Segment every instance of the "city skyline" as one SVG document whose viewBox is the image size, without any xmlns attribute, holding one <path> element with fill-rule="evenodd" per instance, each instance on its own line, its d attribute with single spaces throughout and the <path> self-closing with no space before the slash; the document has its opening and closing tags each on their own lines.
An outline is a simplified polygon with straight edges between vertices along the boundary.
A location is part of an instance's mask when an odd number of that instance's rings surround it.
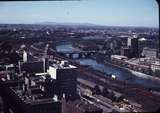
<svg viewBox="0 0 160 113">
<path fill-rule="evenodd" d="M 16 23 L 25 24 L 29 24 L 45 22 L 69 23 L 90 23 L 98 25 L 115 26 L 124 26 L 145 27 L 154 27 L 159 28 L 159 24 L 158 5 L 155 0 L 125 0 L 125 2 L 121 2 L 120 0 L 102 0 L 98 1 L 98 0 L 93 1 L 89 0 L 84 0 L 82 1 L 49 1 L 21 2 L 0 2 L 0 23 L 7 23 L 11 24 Z"/>
<path fill-rule="evenodd" d="M 115 112 L 119 113 L 128 112 L 160 112 L 160 51 L 158 6 L 155 0 L 65 0 L 60 1 L 56 0 L 54 1 L 26 1 L 0 2 L 0 89 L 0 113 L 106 113 Z"/>
</svg>

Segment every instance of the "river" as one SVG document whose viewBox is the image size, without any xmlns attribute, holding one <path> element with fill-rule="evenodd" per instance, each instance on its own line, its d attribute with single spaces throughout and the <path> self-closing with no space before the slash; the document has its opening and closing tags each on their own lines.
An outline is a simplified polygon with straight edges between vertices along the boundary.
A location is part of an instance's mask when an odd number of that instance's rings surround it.
<svg viewBox="0 0 160 113">
<path fill-rule="evenodd" d="M 150 78 L 144 77 L 140 77 L 133 74 L 127 70 L 123 69 L 120 68 L 109 64 L 105 64 L 97 62 L 96 60 L 90 59 L 79 59 L 75 61 L 79 63 L 82 65 L 87 65 L 94 69 L 95 70 L 105 73 L 106 73 L 106 77 L 108 73 L 109 74 L 113 74 L 116 75 L 117 79 L 121 80 L 122 81 L 127 80 L 125 81 L 129 82 L 133 84 L 136 84 L 141 85 L 148 88 L 160 88 L 160 81 L 157 80 L 153 78 L 152 79 Z M 66 43 L 68 44 L 59 45 L 56 47 L 57 51 L 62 52 L 70 52 L 77 51 L 77 48 L 74 48 L 71 43 Z"/>
</svg>

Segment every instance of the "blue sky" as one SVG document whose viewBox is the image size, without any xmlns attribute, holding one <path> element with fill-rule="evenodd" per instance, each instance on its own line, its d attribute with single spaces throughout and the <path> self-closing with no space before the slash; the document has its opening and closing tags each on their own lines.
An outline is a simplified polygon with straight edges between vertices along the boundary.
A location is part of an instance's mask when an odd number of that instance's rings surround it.
<svg viewBox="0 0 160 113">
<path fill-rule="evenodd" d="M 47 22 L 63 22 L 90 23 L 103 25 L 116 26 L 135 26 L 154 27 L 158 27 L 159 25 L 159 20 L 158 5 L 155 0 L 83 0 L 79 1 L 46 1 L 24 2 L 0 2 L 0 23 L 26 23 Z"/>
</svg>

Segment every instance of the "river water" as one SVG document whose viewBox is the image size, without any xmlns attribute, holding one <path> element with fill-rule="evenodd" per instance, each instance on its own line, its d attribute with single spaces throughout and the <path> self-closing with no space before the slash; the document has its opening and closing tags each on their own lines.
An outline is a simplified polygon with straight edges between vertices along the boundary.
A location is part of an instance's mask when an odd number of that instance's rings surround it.
<svg viewBox="0 0 160 113">
<path fill-rule="evenodd" d="M 79 63 L 82 65 L 87 65 L 94 69 L 95 70 L 105 73 L 106 73 L 106 75 L 103 76 L 107 76 L 107 74 L 108 74 L 112 74 L 116 75 L 117 79 L 124 81 L 125 79 L 128 83 L 129 82 L 133 84 L 136 84 L 141 85 L 148 88 L 160 88 L 160 81 L 153 79 L 145 77 L 139 77 L 133 74 L 127 70 L 122 69 L 118 67 L 108 64 L 106 64 L 100 63 L 95 60 L 91 59 L 79 59 L 75 61 Z M 67 52 L 76 51 L 78 50 L 71 45 L 73 44 L 68 43 L 67 44 L 59 45 L 56 47 L 57 51 L 61 52 L 65 52 L 65 53 Z"/>
</svg>

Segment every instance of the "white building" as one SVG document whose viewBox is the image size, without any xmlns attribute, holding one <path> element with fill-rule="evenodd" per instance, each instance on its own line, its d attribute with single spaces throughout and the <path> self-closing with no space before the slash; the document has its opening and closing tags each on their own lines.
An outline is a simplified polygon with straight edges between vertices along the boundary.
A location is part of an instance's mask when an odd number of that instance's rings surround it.
<svg viewBox="0 0 160 113">
<path fill-rule="evenodd" d="M 76 94 L 76 90 L 77 86 L 76 87 L 77 81 L 77 73 L 76 68 L 78 68 L 74 66 L 67 63 L 69 62 L 65 61 L 61 61 L 60 63 L 56 63 L 51 65 L 52 66 L 49 66 L 48 72 L 51 76 L 51 78 L 56 80 L 56 82 L 58 89 L 58 94 L 74 95 Z"/>
<path fill-rule="evenodd" d="M 27 52 L 25 50 L 23 53 L 23 62 L 27 62 Z"/>
<path fill-rule="evenodd" d="M 142 56 L 144 56 L 148 58 L 156 58 L 157 56 L 157 50 L 156 49 L 152 49 L 147 47 L 145 47 L 142 52 Z"/>
<path fill-rule="evenodd" d="M 57 79 L 57 77 L 58 73 L 56 72 L 64 71 L 68 70 L 68 72 L 73 70 L 77 68 L 78 67 L 68 64 L 68 62 L 66 61 L 61 61 L 60 63 L 56 63 L 49 66 L 49 68 L 47 72 L 51 75 L 51 78 L 56 79 Z M 64 74 L 66 74 L 65 72 Z"/>
<path fill-rule="evenodd" d="M 126 60 L 129 59 L 125 56 L 121 55 L 111 55 L 111 60 Z"/>
<path fill-rule="evenodd" d="M 160 60 L 158 60 L 153 63 L 151 63 L 151 69 L 155 72 L 156 71 L 160 71 Z"/>
</svg>

